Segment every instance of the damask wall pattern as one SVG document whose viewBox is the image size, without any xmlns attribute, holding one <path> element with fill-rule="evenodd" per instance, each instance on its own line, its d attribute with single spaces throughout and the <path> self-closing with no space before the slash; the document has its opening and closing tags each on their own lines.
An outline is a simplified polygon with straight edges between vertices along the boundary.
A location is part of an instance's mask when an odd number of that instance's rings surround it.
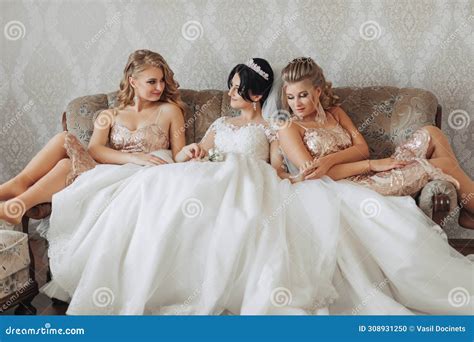
<svg viewBox="0 0 474 342">
<path fill-rule="evenodd" d="M 162 53 L 174 70 L 182 88 L 203 89 L 225 89 L 228 71 L 232 66 L 253 56 L 267 58 L 277 69 L 294 57 L 311 56 L 324 68 L 327 78 L 337 86 L 387 85 L 424 88 L 435 93 L 443 107 L 443 127 L 464 170 L 474 178 L 474 28 L 474 1 L 470 0 L 366 0 L 303 0 L 299 1 L 271 0 L 254 1 L 170 0 L 91 1 L 67 0 L 20 1 L 0 0 L 0 109 L 0 182 L 4 182 L 20 171 L 41 147 L 61 128 L 59 116 L 69 101 L 78 96 L 113 91 L 117 88 L 127 56 L 135 49 L 146 48 Z M 459 228 L 454 219 L 447 230 L 450 237 L 474 237 L 474 232 Z"/>
</svg>

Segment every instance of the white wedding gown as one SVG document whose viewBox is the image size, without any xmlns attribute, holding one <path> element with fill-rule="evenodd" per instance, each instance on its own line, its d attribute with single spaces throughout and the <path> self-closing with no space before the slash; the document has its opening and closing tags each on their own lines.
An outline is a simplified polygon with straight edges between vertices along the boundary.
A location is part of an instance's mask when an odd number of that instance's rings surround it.
<svg viewBox="0 0 474 342">
<path fill-rule="evenodd" d="M 341 199 L 341 221 L 337 265 L 334 281 L 339 297 L 330 307 L 330 314 L 391 315 L 422 314 L 451 315 L 474 315 L 474 263 L 449 246 L 443 230 L 424 214 L 417 206 L 413 197 L 395 197 L 383 196 L 372 190 L 348 181 L 340 181 L 332 184 Z"/>
<path fill-rule="evenodd" d="M 340 216 L 339 199 L 329 191 L 333 181 L 319 181 L 317 186 L 291 185 L 289 181 L 281 181 L 268 162 L 270 141 L 275 138 L 265 126 L 251 124 L 238 128 L 220 118 L 209 128 L 215 132 L 215 147 L 225 154 L 225 162 L 191 162 L 151 167 L 100 165 L 78 177 L 74 183 L 53 197 L 53 211 L 48 232 L 50 264 L 53 280 L 41 289 L 47 295 L 71 302 L 66 314 L 220 314 L 226 312 L 235 314 L 321 314 L 338 297 L 331 282 L 337 265 L 335 257 Z"/>
<path fill-rule="evenodd" d="M 445 314 L 474 314 L 474 264 L 450 247 L 443 231 L 419 209 L 411 196 L 384 196 L 373 190 L 386 194 L 398 194 L 415 192 L 430 179 L 437 177 L 456 182 L 430 165 L 425 158 L 429 137 L 425 131 L 419 130 L 405 143 L 397 147 L 395 155 L 408 155 L 421 163 L 409 165 L 406 169 L 380 173 L 372 177 L 361 175 L 354 179 L 328 183 L 334 196 L 340 199 L 340 213 L 339 242 L 337 254 L 337 267 L 333 283 L 340 297 L 329 308 L 330 314 Z M 305 129 L 304 143 L 313 156 L 317 158 L 346 148 L 352 144 L 349 133 L 338 124 L 333 127 L 325 128 Z M 321 181 L 304 181 L 305 187 L 319 189 Z M 299 171 L 287 160 L 288 167 L 294 174 Z M 314 196 L 318 204 L 322 201 Z"/>
</svg>

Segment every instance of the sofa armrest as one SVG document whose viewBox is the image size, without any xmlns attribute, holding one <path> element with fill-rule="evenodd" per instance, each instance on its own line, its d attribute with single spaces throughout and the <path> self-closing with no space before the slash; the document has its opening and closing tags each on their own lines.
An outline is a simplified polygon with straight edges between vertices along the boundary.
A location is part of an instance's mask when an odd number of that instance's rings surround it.
<svg viewBox="0 0 474 342">
<path fill-rule="evenodd" d="M 425 214 L 431 218 L 439 225 L 444 226 L 444 221 L 450 212 L 454 211 L 457 206 L 457 192 L 455 186 L 450 182 L 442 180 L 436 180 L 428 183 L 422 190 L 418 198 L 418 204 Z"/>
</svg>

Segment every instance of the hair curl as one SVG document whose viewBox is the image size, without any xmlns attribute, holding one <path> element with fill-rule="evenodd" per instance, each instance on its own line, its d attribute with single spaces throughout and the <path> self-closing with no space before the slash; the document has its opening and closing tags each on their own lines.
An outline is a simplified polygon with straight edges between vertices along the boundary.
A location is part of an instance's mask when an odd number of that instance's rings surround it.
<svg viewBox="0 0 474 342">
<path fill-rule="evenodd" d="M 118 108 L 121 109 L 129 105 L 134 105 L 134 100 L 135 92 L 129 81 L 129 77 L 134 77 L 147 68 L 151 66 L 152 67 L 160 68 L 163 72 L 165 84 L 164 90 L 160 100 L 165 102 L 172 103 L 178 106 L 184 114 L 185 105 L 180 97 L 179 90 L 179 84 L 174 78 L 174 73 L 161 55 L 151 50 L 135 50 L 129 57 L 123 73 L 123 77 L 120 83 L 120 88 L 117 99 L 118 99 Z"/>
</svg>

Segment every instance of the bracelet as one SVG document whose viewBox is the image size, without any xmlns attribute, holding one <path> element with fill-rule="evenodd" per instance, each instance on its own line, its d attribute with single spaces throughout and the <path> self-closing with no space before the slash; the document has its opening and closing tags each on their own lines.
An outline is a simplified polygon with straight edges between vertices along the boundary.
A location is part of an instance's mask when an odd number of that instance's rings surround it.
<svg viewBox="0 0 474 342">
<path fill-rule="evenodd" d="M 368 168 L 367 173 L 370 173 L 372 170 L 371 164 L 371 160 L 369 158 L 368 160 Z"/>
</svg>

